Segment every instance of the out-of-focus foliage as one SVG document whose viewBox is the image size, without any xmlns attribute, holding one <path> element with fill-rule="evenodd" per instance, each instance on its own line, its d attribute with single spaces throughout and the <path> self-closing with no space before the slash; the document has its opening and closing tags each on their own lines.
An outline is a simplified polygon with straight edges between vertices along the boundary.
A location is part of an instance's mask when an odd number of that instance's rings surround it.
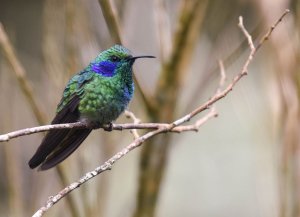
<svg viewBox="0 0 300 217">
<path fill-rule="evenodd" d="M 169 121 L 181 116 L 210 97 L 218 84 L 218 59 L 224 60 L 228 81 L 238 72 L 248 50 L 246 40 L 237 27 L 238 16 L 243 15 L 246 27 L 257 42 L 287 7 L 293 11 L 280 25 L 269 40 L 257 55 L 247 77 L 239 83 L 230 95 L 216 105 L 220 116 L 203 126 L 197 134 L 163 135 L 152 140 L 117 163 L 111 172 L 102 174 L 76 191 L 52 208 L 45 216 L 103 216 L 107 217 L 128 216 L 144 217 L 153 216 L 233 216 L 296 217 L 300 214 L 299 146 L 300 40 L 299 36 L 300 6 L 299 0 L 225 0 L 154 0 L 115 0 L 116 12 L 119 18 L 124 45 L 137 54 L 149 54 L 157 56 L 156 61 L 142 61 L 136 64 L 136 77 L 145 93 L 150 96 L 154 106 L 148 109 L 137 91 L 129 109 L 144 121 Z M 109 32 L 98 1 L 86 0 L 50 0 L 40 1 L 2 0 L 0 4 L 0 21 L 6 30 L 27 73 L 41 107 L 47 113 L 45 118 L 50 122 L 64 87 L 71 75 L 79 71 L 102 50 L 111 46 L 114 42 Z M 62 176 L 68 184 L 103 162 L 114 153 L 133 139 L 129 132 L 104 132 L 99 130 L 94 132 L 74 154 L 62 164 L 60 176 L 55 169 L 44 172 L 31 171 L 26 164 L 41 141 L 42 134 L 31 135 L 0 144 L 0 191 L 0 216 L 29 216 L 51 196 L 62 188 Z M 0 52 L 0 133 L 33 126 L 39 125 L 4 55 Z M 122 117 L 117 122 L 129 121 Z"/>
</svg>

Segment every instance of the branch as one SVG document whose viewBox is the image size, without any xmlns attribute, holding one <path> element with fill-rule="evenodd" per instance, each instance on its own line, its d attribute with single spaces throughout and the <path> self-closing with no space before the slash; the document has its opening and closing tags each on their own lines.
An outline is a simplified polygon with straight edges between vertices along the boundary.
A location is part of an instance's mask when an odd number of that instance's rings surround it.
<svg viewBox="0 0 300 217">
<path fill-rule="evenodd" d="M 0 135 L 0 142 L 5 142 L 18 137 L 29 135 L 41 132 L 49 131 L 59 129 L 83 129 L 91 127 L 87 124 L 83 122 L 75 122 L 73 123 L 58 124 L 39 126 L 37 127 L 27 128 L 15 131 Z M 143 129 L 154 130 L 167 127 L 170 124 L 164 123 L 127 123 L 123 124 L 112 124 L 111 129 L 119 131 L 126 130 Z M 182 132 L 181 127 L 177 127 L 173 129 L 172 128 L 171 132 Z M 110 126 L 105 125 L 98 128 L 106 129 Z M 193 125 L 188 125 L 191 126 Z"/>
<path fill-rule="evenodd" d="M 167 132 L 171 132 L 171 131 L 176 129 L 176 127 L 183 123 L 189 120 L 182 118 L 170 124 L 165 124 L 164 127 L 161 127 L 154 131 L 149 132 L 140 137 L 136 139 L 130 144 L 117 153 L 103 164 L 92 171 L 87 173 L 82 177 L 78 181 L 74 182 L 62 190 L 54 196 L 50 196 L 45 206 L 41 207 L 32 217 L 38 217 L 42 216 L 45 212 L 60 200 L 68 194 L 80 186 L 94 177 L 105 171 L 110 170 L 115 162 L 116 162 L 127 154 L 134 149 L 138 147 L 145 141 L 156 135 Z M 213 117 L 216 117 L 216 113 L 213 109 L 208 114 L 198 121 L 196 128 L 198 128 L 206 122 Z M 180 132 L 185 131 L 190 129 L 184 128 L 182 125 L 181 129 L 179 128 L 175 131 Z"/>
<path fill-rule="evenodd" d="M 179 119 L 169 124 L 154 124 L 155 127 L 160 126 L 155 130 L 151 131 L 135 139 L 134 141 L 112 157 L 103 164 L 92 171 L 87 173 L 81 178 L 77 181 L 71 184 L 54 196 L 49 197 L 49 198 L 45 205 L 38 210 L 32 217 L 40 217 L 50 208 L 56 203 L 75 189 L 79 187 L 86 182 L 94 177 L 107 170 L 110 170 L 115 162 L 122 158 L 132 150 L 138 147 L 145 141 L 161 133 L 174 132 L 176 131 L 176 129 L 180 132 L 193 130 L 197 129 L 213 117 L 216 117 L 217 114 L 214 109 L 211 109 L 209 113 L 208 113 L 194 124 L 192 128 L 185 126 L 180 126 L 187 122 L 192 118 L 208 108 L 228 94 L 242 77 L 247 74 L 249 64 L 252 60 L 254 55 L 257 50 L 254 46 L 251 37 L 245 28 L 243 24 L 242 18 L 240 18 L 239 26 L 247 38 L 249 45 L 251 51 L 247 59 L 240 72 L 234 78 L 230 84 L 222 91 L 217 91 L 215 95 L 210 99 L 202 105 L 197 108 L 193 111 Z M 128 124 L 123 124 L 122 127 L 127 126 L 128 128 Z M 118 125 L 113 125 L 113 128 L 117 128 Z M 272 31 L 269 31 L 270 33 L 265 35 L 269 36 Z M 135 127 L 143 125 L 142 124 L 138 124 Z M 276 26 L 279 22 L 277 21 L 274 26 Z M 266 40 L 262 40 L 260 45 Z M 285 16 L 287 13 L 285 11 Z"/>
<path fill-rule="evenodd" d="M 268 40 L 270 36 L 279 23 L 282 22 L 283 18 L 289 13 L 291 12 L 289 11 L 291 10 L 287 9 L 285 11 L 277 21 L 271 26 L 269 30 L 262 38 L 259 42 L 260 43 L 256 46 L 256 50 L 258 50 L 264 42 Z"/>
<path fill-rule="evenodd" d="M 119 20 L 117 16 L 116 9 L 109 0 L 101 0 L 97 1 L 99 2 L 101 9 L 111 36 L 113 37 L 113 40 L 115 43 L 122 44 L 121 31 L 119 23 Z"/>
<path fill-rule="evenodd" d="M 127 118 L 131 118 L 134 122 L 132 123 L 137 124 L 141 123 L 141 120 L 137 118 L 134 114 L 134 113 L 131 112 L 127 110 L 125 111 L 125 115 Z M 136 140 L 139 136 L 140 137 L 137 131 L 137 129 L 131 129 L 130 131 L 133 135 Z"/>
</svg>

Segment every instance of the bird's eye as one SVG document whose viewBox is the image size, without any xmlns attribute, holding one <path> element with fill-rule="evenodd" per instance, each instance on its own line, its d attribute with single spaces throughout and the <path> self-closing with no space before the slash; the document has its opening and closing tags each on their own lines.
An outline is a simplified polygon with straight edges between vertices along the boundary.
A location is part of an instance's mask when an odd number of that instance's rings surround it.
<svg viewBox="0 0 300 217">
<path fill-rule="evenodd" d="M 111 59 L 111 61 L 116 62 L 120 60 L 120 58 L 116 56 L 112 56 Z"/>
</svg>

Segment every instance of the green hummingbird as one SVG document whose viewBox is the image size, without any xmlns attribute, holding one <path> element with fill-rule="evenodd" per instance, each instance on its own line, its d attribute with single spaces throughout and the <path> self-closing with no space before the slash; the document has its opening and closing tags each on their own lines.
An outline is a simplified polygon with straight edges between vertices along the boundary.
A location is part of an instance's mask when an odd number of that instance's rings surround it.
<svg viewBox="0 0 300 217">
<path fill-rule="evenodd" d="M 65 89 L 61 100 L 57 107 L 56 115 L 51 124 L 70 123 L 81 121 L 86 123 L 90 126 L 100 126 L 108 124 L 117 119 L 120 114 L 125 110 L 133 96 L 134 86 L 132 71 L 132 66 L 136 59 L 141 58 L 154 58 L 154 56 L 133 56 L 129 50 L 119 44 L 114 46 L 102 52 L 83 70 L 73 76 L 69 81 Z M 94 127 L 83 129 L 65 129 L 49 131 L 43 139 L 36 152 L 28 163 L 30 168 L 35 168 L 39 166 L 39 170 L 46 170 L 51 168 L 60 163 L 76 150 L 91 132 Z"/>
</svg>

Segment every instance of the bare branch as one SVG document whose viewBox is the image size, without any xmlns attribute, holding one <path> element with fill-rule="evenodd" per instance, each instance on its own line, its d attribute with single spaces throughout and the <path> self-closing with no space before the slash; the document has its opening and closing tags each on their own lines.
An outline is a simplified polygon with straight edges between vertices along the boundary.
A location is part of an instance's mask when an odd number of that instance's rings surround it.
<svg viewBox="0 0 300 217">
<path fill-rule="evenodd" d="M 87 127 L 85 123 L 77 122 L 76 123 L 64 124 L 47 125 L 30 128 L 27 128 L 11 132 L 6 134 L 0 135 L 0 142 L 8 141 L 13 138 L 16 138 L 21 136 L 30 135 L 36 133 L 43 132 L 55 129 L 59 129 L 78 128 L 85 128 Z"/>
<path fill-rule="evenodd" d="M 80 129 L 89 128 L 90 126 L 83 122 L 75 122 L 73 123 L 59 124 L 47 125 L 29 128 L 27 128 L 15 131 L 0 135 L 0 142 L 6 142 L 14 138 L 33 134 L 41 132 L 49 131 L 57 129 L 69 129 L 73 128 L 76 129 Z M 139 123 L 135 122 L 137 123 L 114 124 L 112 124 L 112 130 L 122 131 L 123 130 L 130 130 L 143 129 L 154 130 L 167 127 L 170 124 L 166 123 Z M 179 132 L 181 131 L 179 127 L 177 127 L 173 129 L 169 132 Z M 105 125 L 101 127 L 98 128 L 100 128 L 107 129 L 105 128 L 109 127 Z M 134 135 L 136 139 L 140 136 Z"/>
<path fill-rule="evenodd" d="M 280 22 L 282 22 L 283 18 L 289 13 L 291 12 L 289 11 L 291 10 L 287 9 L 285 11 L 277 21 L 273 24 L 269 30 L 262 38 L 259 42 L 257 46 L 256 45 L 256 50 L 258 50 L 265 41 L 269 39 L 269 37 Z"/>
<path fill-rule="evenodd" d="M 134 122 L 132 123 L 137 124 L 141 123 L 141 120 L 137 118 L 134 114 L 135 113 L 130 112 L 129 110 L 125 110 L 125 115 L 127 118 L 131 118 Z M 131 129 L 130 131 L 133 135 L 136 140 L 139 136 L 140 137 L 137 131 L 137 129 Z"/>
<path fill-rule="evenodd" d="M 216 94 L 219 94 L 224 86 L 226 79 L 226 75 L 224 65 L 222 60 L 219 60 L 220 74 L 220 78 L 219 85 L 217 89 Z"/>
<path fill-rule="evenodd" d="M 175 132 L 179 133 L 187 131 L 193 131 L 198 132 L 200 127 L 206 122 L 210 119 L 214 117 L 217 117 L 218 115 L 214 106 L 207 115 L 200 119 L 196 121 L 196 123 L 192 125 L 180 126 L 173 128 L 171 132 Z"/>
<path fill-rule="evenodd" d="M 220 79 L 219 86 L 221 89 L 224 85 L 226 80 L 226 76 L 224 64 L 222 60 L 219 60 L 220 74 Z"/>
<path fill-rule="evenodd" d="M 241 16 L 239 17 L 239 21 L 238 25 L 241 29 L 248 41 L 249 46 L 252 52 L 253 50 L 255 53 L 255 47 L 253 43 L 252 38 L 251 36 L 245 28 L 243 22 L 243 17 Z"/>
</svg>

